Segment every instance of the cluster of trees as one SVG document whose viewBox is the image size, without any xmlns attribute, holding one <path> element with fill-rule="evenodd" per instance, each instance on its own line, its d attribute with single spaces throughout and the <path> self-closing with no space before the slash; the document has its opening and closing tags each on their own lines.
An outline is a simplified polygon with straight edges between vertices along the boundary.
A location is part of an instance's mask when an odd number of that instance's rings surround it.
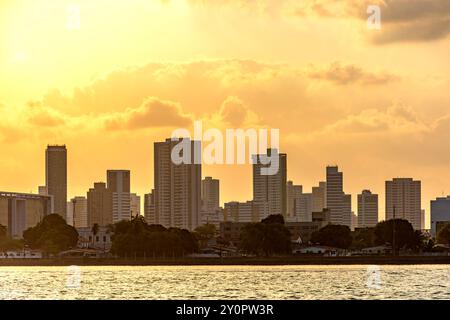
<svg viewBox="0 0 450 320">
<path fill-rule="evenodd" d="M 401 219 L 381 221 L 373 228 L 360 229 L 352 233 L 347 226 L 337 225 L 328 225 L 313 234 L 311 240 L 312 243 L 345 249 L 360 249 L 368 247 L 387 244 L 392 245 L 394 237 L 394 227 L 395 229 L 395 251 L 397 252 L 401 249 L 408 249 L 413 251 L 426 250 L 431 250 L 433 243 L 426 240 L 421 232 L 413 229 L 412 225 L 407 220 Z"/>
<path fill-rule="evenodd" d="M 68 249 L 75 248 L 78 241 L 78 233 L 75 228 L 67 224 L 65 220 L 59 214 L 52 214 L 44 217 L 42 221 L 38 223 L 35 227 L 32 227 L 24 231 L 23 236 L 25 244 L 26 245 L 33 249 L 39 249 L 51 254 L 55 254 Z"/>
<path fill-rule="evenodd" d="M 450 222 L 449 222 L 438 232 L 437 237 L 437 242 L 441 244 L 448 245 L 450 245 Z"/>
<path fill-rule="evenodd" d="M 184 229 L 172 228 L 166 228 L 160 225 L 149 225 L 142 216 L 136 216 L 130 221 L 121 221 L 111 226 L 113 232 L 111 252 L 121 257 L 177 257 L 197 251 L 198 247 L 198 242 L 195 234 Z"/>
<path fill-rule="evenodd" d="M 282 215 L 272 215 L 258 223 L 251 223 L 246 225 L 243 229 L 241 233 L 240 249 L 245 252 L 251 254 L 269 256 L 275 254 L 291 254 L 291 246 L 290 233 L 284 224 L 284 219 Z"/>
<path fill-rule="evenodd" d="M 19 240 L 13 239 L 7 234 L 7 230 L 6 226 L 0 225 L 0 251 L 14 250 L 21 249 L 23 246 L 23 241 Z"/>
</svg>

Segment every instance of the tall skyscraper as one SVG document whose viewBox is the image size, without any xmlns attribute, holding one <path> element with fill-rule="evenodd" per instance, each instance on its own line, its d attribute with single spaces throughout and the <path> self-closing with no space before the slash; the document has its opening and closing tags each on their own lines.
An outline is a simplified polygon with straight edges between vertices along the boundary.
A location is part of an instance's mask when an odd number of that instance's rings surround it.
<svg viewBox="0 0 450 320">
<path fill-rule="evenodd" d="M 218 210 L 220 207 L 220 196 L 219 192 L 220 184 L 219 180 L 215 179 L 211 177 L 206 177 L 202 181 L 201 189 L 202 209 L 205 212 L 212 212 Z"/>
<path fill-rule="evenodd" d="M 291 218 L 294 217 L 295 213 L 295 199 L 299 197 L 303 192 L 303 187 L 300 185 L 294 185 L 292 181 L 288 181 L 287 184 L 286 190 L 287 196 L 287 218 Z"/>
<path fill-rule="evenodd" d="M 73 219 L 73 226 L 76 228 L 85 228 L 89 226 L 88 223 L 88 209 L 87 198 L 85 197 L 78 196 L 71 199 L 69 208 L 71 208 L 72 212 L 68 212 L 68 215 L 72 215 Z"/>
<path fill-rule="evenodd" d="M 268 149 L 266 155 L 253 155 L 253 201 L 262 208 L 266 206 L 267 210 L 264 215 L 280 214 L 287 218 L 287 155 L 283 153 L 278 153 L 278 150 L 274 149 Z M 276 159 L 278 167 L 277 173 L 272 175 L 265 175 L 261 170 L 262 168 L 266 168 L 274 164 L 273 163 L 268 165 L 263 162 L 261 158 L 266 156 L 269 156 Z"/>
<path fill-rule="evenodd" d="M 361 194 L 358 195 L 358 228 L 374 227 L 378 222 L 378 195 L 373 193 L 369 190 L 363 190 Z"/>
<path fill-rule="evenodd" d="M 173 148 L 182 142 L 166 139 L 166 142 L 156 142 L 154 145 L 154 154 L 155 216 L 155 223 L 168 227 L 184 228 L 190 230 L 194 230 L 200 224 L 201 198 L 201 164 L 195 164 L 195 158 L 199 157 L 199 152 L 201 157 L 201 142 L 188 140 L 191 150 L 191 159 L 190 163 L 175 164 L 172 160 L 171 156 Z"/>
<path fill-rule="evenodd" d="M 133 193 L 131 194 L 130 195 L 130 201 L 131 215 L 133 216 L 137 216 L 141 215 L 141 197 L 134 193 Z"/>
<path fill-rule="evenodd" d="M 312 199 L 313 203 L 312 204 L 312 208 L 313 212 L 320 212 L 327 207 L 326 204 L 326 182 L 319 182 L 319 186 L 313 187 L 312 190 Z"/>
<path fill-rule="evenodd" d="M 446 224 L 450 222 L 450 196 L 445 197 L 441 197 L 431 201 L 431 234 L 434 239 L 439 232 L 441 228 L 443 228 Z"/>
<path fill-rule="evenodd" d="M 67 151 L 66 146 L 53 145 L 49 145 L 46 150 L 46 189 L 47 193 L 53 197 L 53 213 L 57 213 L 66 219 L 67 209 Z"/>
<path fill-rule="evenodd" d="M 394 216 L 394 209 L 395 211 L 395 218 L 406 219 L 412 224 L 414 229 L 421 230 L 421 181 L 415 181 L 411 178 L 396 178 L 391 181 L 386 181 L 386 220 L 392 219 Z"/>
<path fill-rule="evenodd" d="M 113 223 L 115 223 L 124 220 L 131 220 L 130 187 L 130 170 L 107 170 L 107 185 L 108 189 L 112 192 L 112 205 Z"/>
<path fill-rule="evenodd" d="M 112 207 L 113 199 L 113 195 L 110 189 L 107 188 L 105 183 L 99 182 L 94 184 L 94 188 L 89 189 L 87 193 L 87 201 L 88 223 L 88 227 L 92 227 L 94 224 L 98 224 L 100 226 L 106 226 L 113 223 Z"/>
<path fill-rule="evenodd" d="M 344 206 L 343 199 L 344 201 L 343 182 L 343 173 L 338 171 L 338 166 L 330 166 L 326 168 L 326 197 L 327 207 L 330 212 L 330 222 L 333 224 L 337 224 L 341 225 L 345 224 L 346 220 L 344 216 Z"/>
</svg>

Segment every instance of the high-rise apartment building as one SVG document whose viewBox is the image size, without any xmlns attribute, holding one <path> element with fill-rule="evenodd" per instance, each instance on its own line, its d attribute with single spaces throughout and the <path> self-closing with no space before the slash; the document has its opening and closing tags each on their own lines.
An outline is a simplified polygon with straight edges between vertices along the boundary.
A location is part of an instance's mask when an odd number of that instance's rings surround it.
<svg viewBox="0 0 450 320">
<path fill-rule="evenodd" d="M 431 201 L 431 234 L 434 239 L 441 229 L 448 223 L 450 223 L 450 196 L 445 197 L 441 197 Z"/>
<path fill-rule="evenodd" d="M 345 194 L 343 195 L 342 206 L 343 204 L 342 211 L 342 223 L 340 224 L 348 226 L 350 228 L 352 228 L 352 220 L 354 212 L 352 210 L 352 196 L 349 194 Z"/>
<path fill-rule="evenodd" d="M 45 159 L 46 163 L 45 169 L 46 185 L 46 192 L 53 197 L 53 213 L 57 213 L 66 219 L 67 207 L 67 151 L 66 146 L 53 145 L 49 145 L 46 150 L 46 155 Z"/>
<path fill-rule="evenodd" d="M 134 193 L 131 193 L 130 196 L 130 202 L 131 214 L 133 217 L 141 215 L 141 197 L 138 195 Z"/>
<path fill-rule="evenodd" d="M 298 195 L 297 195 L 294 200 L 294 209 L 295 207 L 294 216 L 294 220 L 290 220 L 292 221 L 299 222 L 311 222 L 312 220 L 313 204 L 313 197 L 312 193 L 303 193 Z"/>
<path fill-rule="evenodd" d="M 144 215 L 145 219 L 148 224 L 156 224 L 155 206 L 154 191 L 153 189 L 152 192 L 144 195 Z"/>
<path fill-rule="evenodd" d="M 224 221 L 226 222 L 230 221 L 233 222 L 250 223 L 254 223 L 259 222 L 263 219 L 260 217 L 259 206 L 253 201 L 249 201 L 245 202 L 229 202 L 224 204 Z"/>
<path fill-rule="evenodd" d="M 267 210 L 263 215 L 269 215 L 280 214 L 286 217 L 287 213 L 287 155 L 283 153 L 278 153 L 278 150 L 274 149 L 268 149 L 266 155 L 253 155 L 253 201 L 262 208 L 266 206 Z M 262 170 L 263 168 L 267 168 L 274 165 L 279 167 L 275 174 L 266 174 Z M 264 160 L 262 159 L 268 156 L 277 163 L 265 164 Z"/>
<path fill-rule="evenodd" d="M 361 194 L 358 195 L 358 228 L 374 227 L 378 222 L 378 195 L 373 193 L 369 190 L 363 190 Z"/>
<path fill-rule="evenodd" d="M 113 200 L 113 195 L 111 190 L 107 188 L 105 183 L 99 182 L 94 184 L 94 188 L 89 189 L 87 193 L 87 201 L 88 223 L 88 227 L 92 227 L 94 224 L 98 224 L 100 226 L 106 226 L 113 223 L 113 210 L 112 206 Z"/>
<path fill-rule="evenodd" d="M 312 190 L 312 199 L 313 203 L 312 204 L 312 208 L 313 212 L 320 212 L 327 207 L 326 204 L 326 182 L 319 182 L 319 186 L 313 187 Z"/>
<path fill-rule="evenodd" d="M 338 166 L 329 166 L 326 170 L 326 199 L 327 207 L 330 213 L 330 223 L 335 224 L 344 225 L 346 221 L 344 214 L 344 206 L 343 199 L 344 201 L 343 182 L 343 173 L 338 171 Z"/>
<path fill-rule="evenodd" d="M 112 193 L 112 205 L 113 223 L 115 223 L 124 220 L 131 220 L 131 207 L 130 200 L 131 202 L 130 189 L 130 170 L 107 170 L 107 187 Z"/>
<path fill-rule="evenodd" d="M 73 211 L 67 213 L 70 215 L 73 217 L 73 226 L 76 228 L 86 228 L 89 226 L 88 221 L 88 209 L 87 198 L 85 197 L 78 196 L 71 199 L 69 203 L 72 204 L 68 207 Z"/>
<path fill-rule="evenodd" d="M 201 159 L 201 142 L 186 139 L 190 148 L 190 159 L 189 163 L 185 163 L 177 164 L 172 161 L 172 150 L 180 143 L 186 144 L 182 140 L 178 141 L 167 138 L 165 142 L 156 142 L 154 145 L 154 179 L 155 191 L 154 195 L 155 205 L 155 223 L 160 224 L 166 227 L 174 227 L 192 230 L 199 226 L 201 218 L 200 214 L 201 210 L 201 164 L 195 162 L 196 159 Z"/>
<path fill-rule="evenodd" d="M 201 189 L 202 211 L 207 212 L 213 212 L 220 209 L 220 183 L 218 179 L 214 179 L 211 177 L 206 177 L 202 181 Z"/>
<path fill-rule="evenodd" d="M 412 224 L 414 229 L 419 230 L 421 229 L 421 181 L 416 181 L 411 178 L 396 178 L 391 181 L 386 181 L 386 220 L 393 219 L 395 214 L 395 218 L 408 220 Z"/>
<path fill-rule="evenodd" d="M 285 218 L 290 218 L 294 217 L 295 213 L 295 199 L 299 197 L 303 192 L 303 187 L 300 185 L 294 185 L 292 181 L 288 181 L 287 184 L 286 190 L 287 198 L 287 217 Z"/>
</svg>

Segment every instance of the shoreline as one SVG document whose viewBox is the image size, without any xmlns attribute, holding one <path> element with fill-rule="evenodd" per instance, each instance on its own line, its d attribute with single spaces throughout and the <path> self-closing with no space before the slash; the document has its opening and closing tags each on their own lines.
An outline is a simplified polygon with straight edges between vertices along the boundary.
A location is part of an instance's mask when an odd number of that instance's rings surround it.
<svg viewBox="0 0 450 320">
<path fill-rule="evenodd" d="M 251 265 L 260 266 L 269 265 L 273 266 L 290 265 L 407 265 L 446 264 L 450 265 L 450 256 L 402 256 L 396 257 L 384 256 L 360 257 L 319 257 L 310 256 L 306 257 L 282 257 L 260 258 L 189 258 L 163 259 L 114 259 L 80 258 L 64 258 L 42 259 L 0 259 L 0 267 L 5 266 L 68 266 L 72 265 L 87 266 L 228 266 Z"/>
</svg>

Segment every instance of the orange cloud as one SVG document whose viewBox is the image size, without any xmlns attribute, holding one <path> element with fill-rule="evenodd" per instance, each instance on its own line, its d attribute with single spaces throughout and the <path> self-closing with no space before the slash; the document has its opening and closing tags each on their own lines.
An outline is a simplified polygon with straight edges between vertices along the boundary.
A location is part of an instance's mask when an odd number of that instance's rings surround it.
<svg viewBox="0 0 450 320">
<path fill-rule="evenodd" d="M 130 108 L 121 113 L 116 113 L 106 119 L 105 124 L 106 129 L 111 130 L 129 130 L 150 128 L 159 127 L 183 127 L 191 124 L 192 120 L 188 115 L 184 114 L 180 105 L 171 101 L 161 100 L 155 97 L 150 97 L 143 102 L 139 108 Z"/>
</svg>

